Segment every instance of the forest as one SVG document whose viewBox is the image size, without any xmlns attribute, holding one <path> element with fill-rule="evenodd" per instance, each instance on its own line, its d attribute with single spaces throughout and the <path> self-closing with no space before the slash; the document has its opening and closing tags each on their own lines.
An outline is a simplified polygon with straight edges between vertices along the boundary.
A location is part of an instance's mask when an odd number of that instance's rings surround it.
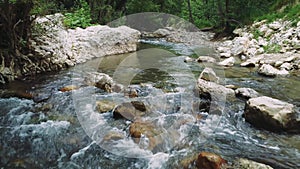
<svg viewBox="0 0 300 169">
<path fill-rule="evenodd" d="M 270 20 L 285 16 L 289 16 L 291 20 L 295 20 L 295 24 L 299 19 L 299 10 L 298 0 L 272 0 L 268 1 L 248 0 L 153 0 L 149 1 L 127 0 L 72 0 L 0 0 L 0 48 L 2 57 L 6 57 L 11 55 L 16 56 L 27 55 L 30 51 L 30 45 L 28 41 L 32 35 L 32 28 L 31 24 L 36 17 L 56 13 L 62 13 L 66 16 L 65 25 L 70 28 L 80 27 L 84 28 L 93 24 L 104 24 L 126 15 L 143 12 L 160 12 L 175 15 L 189 21 L 198 27 L 207 29 L 227 34 L 231 32 L 236 28 L 252 22 L 257 19 L 263 19 L 264 17 Z"/>
</svg>

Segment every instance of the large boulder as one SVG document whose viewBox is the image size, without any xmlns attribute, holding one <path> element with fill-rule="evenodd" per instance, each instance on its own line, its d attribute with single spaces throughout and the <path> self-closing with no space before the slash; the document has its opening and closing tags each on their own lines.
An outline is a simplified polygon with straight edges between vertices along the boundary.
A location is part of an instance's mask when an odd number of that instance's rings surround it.
<svg viewBox="0 0 300 169">
<path fill-rule="evenodd" d="M 299 113 L 296 111 L 295 106 L 289 103 L 272 98 L 264 96 L 261 97 L 252 98 L 247 101 L 245 108 L 244 116 L 247 122 L 248 122 L 259 128 L 266 129 L 272 131 L 282 131 L 293 132 L 300 133 L 300 122 Z"/>
</svg>

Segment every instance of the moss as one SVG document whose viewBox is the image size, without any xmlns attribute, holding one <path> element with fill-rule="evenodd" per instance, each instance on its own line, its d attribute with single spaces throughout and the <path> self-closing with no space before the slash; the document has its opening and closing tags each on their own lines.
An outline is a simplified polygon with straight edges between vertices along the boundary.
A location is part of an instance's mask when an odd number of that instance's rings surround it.
<svg viewBox="0 0 300 169">
<path fill-rule="evenodd" d="M 268 44 L 268 45 L 263 47 L 264 51 L 267 53 L 279 53 L 282 48 L 279 44 Z"/>
</svg>

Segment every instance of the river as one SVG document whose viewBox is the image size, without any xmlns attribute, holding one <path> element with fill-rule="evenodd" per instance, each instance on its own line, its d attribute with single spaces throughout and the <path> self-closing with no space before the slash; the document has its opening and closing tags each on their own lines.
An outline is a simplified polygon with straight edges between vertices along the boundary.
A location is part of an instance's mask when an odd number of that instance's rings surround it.
<svg viewBox="0 0 300 169">
<path fill-rule="evenodd" d="M 197 54 L 187 46 L 154 39 L 155 40 L 142 40 L 138 51 L 134 53 L 97 58 L 64 71 L 48 73 L 28 78 L 22 81 L 15 81 L 1 88 L 7 92 L 30 93 L 36 96 L 35 100 L 15 97 L 0 98 L 0 134 L 1 138 L 0 151 L 0 164 L 1 168 L 115 168 L 182 168 L 182 160 L 193 156 L 202 151 L 213 152 L 220 155 L 230 163 L 236 158 L 245 158 L 271 165 L 272 167 L 281 169 L 300 168 L 300 136 L 283 133 L 279 134 L 257 129 L 246 122 L 242 116 L 244 108 L 245 100 L 239 99 L 232 101 L 226 101 L 224 110 L 220 116 L 200 111 L 196 105 L 202 102 L 194 91 L 197 79 L 202 70 L 211 64 L 200 64 L 196 62 L 184 63 L 185 54 L 196 59 L 196 55 L 215 55 L 214 50 L 208 46 L 204 46 L 197 50 Z M 253 88 L 261 94 L 286 101 L 300 107 L 300 77 L 296 75 L 286 78 L 268 78 L 258 75 L 254 68 L 242 68 L 238 66 L 227 68 L 213 66 L 215 70 L 222 79 L 222 83 L 243 87 Z M 141 119 L 149 121 L 161 129 L 159 134 L 161 141 L 151 152 L 147 147 L 150 138 L 141 139 L 137 145 L 129 135 L 129 126 L 131 122 L 126 119 L 115 120 L 110 112 L 99 114 L 95 109 L 96 100 L 111 100 L 118 104 L 135 100 L 141 101 L 150 107 L 151 114 Z M 130 87 L 138 92 L 139 98 L 130 98 L 121 93 L 109 93 L 83 83 L 87 73 L 96 71 L 108 74 L 117 82 Z M 71 92 L 60 92 L 60 88 L 72 84 L 81 87 Z M 117 133 L 118 139 L 114 140 L 108 137 L 112 133 Z"/>
</svg>

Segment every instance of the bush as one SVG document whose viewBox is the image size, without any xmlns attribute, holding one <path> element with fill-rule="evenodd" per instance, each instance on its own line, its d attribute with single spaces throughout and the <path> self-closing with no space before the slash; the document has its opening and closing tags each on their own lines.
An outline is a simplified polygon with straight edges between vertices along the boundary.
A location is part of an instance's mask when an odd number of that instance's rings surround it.
<svg viewBox="0 0 300 169">
<path fill-rule="evenodd" d="M 91 15 L 90 8 L 87 2 L 83 0 L 80 0 L 80 4 L 79 7 L 77 7 L 73 13 L 66 13 L 64 14 L 65 18 L 64 21 L 64 25 L 68 28 L 74 29 L 74 28 L 78 27 L 85 28 L 92 25 L 91 22 Z"/>
</svg>

